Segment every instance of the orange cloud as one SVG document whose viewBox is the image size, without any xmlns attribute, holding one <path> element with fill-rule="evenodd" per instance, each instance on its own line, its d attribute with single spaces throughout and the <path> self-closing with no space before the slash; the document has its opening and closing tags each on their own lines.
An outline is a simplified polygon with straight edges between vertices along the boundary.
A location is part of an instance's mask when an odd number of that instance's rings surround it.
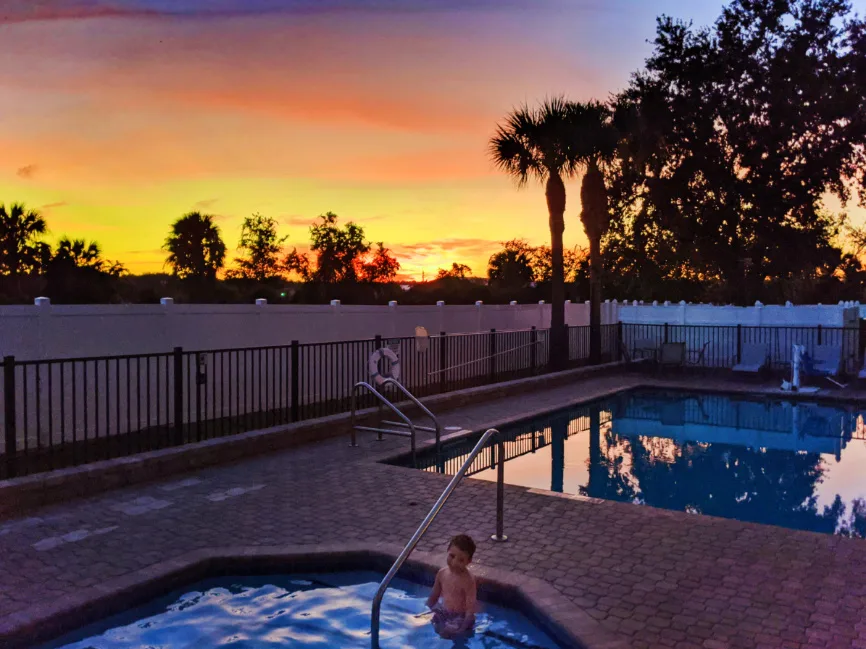
<svg viewBox="0 0 866 649">
<path fill-rule="evenodd" d="M 389 247 L 400 262 L 403 270 L 408 276 L 420 279 L 422 271 L 428 279 L 434 276 L 438 268 L 449 268 L 453 262 L 468 264 L 475 276 L 486 276 L 487 262 L 490 256 L 501 247 L 500 242 L 482 238 L 446 238 L 410 244 L 396 244 Z"/>
</svg>

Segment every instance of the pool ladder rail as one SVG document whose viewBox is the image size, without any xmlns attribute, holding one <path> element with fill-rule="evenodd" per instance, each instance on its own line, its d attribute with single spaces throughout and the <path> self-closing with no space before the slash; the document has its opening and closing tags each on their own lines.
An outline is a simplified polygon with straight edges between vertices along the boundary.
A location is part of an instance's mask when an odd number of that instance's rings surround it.
<svg viewBox="0 0 866 649">
<path fill-rule="evenodd" d="M 495 429 L 490 428 L 484 433 L 415 532 L 381 582 L 372 603 L 371 620 L 371 649 L 380 649 L 379 640 L 381 604 L 386 590 L 396 575 L 460 482 L 474 461 L 493 435 L 497 436 L 496 456 L 497 470 L 497 510 L 496 533 L 490 538 L 494 541 L 504 542 L 508 539 L 503 533 L 504 493 L 504 469 L 505 457 L 503 436 Z"/>
<path fill-rule="evenodd" d="M 411 450 L 413 466 L 417 466 L 416 458 L 417 436 L 417 430 L 435 433 L 435 446 L 437 459 L 440 454 L 440 450 L 442 427 L 435 415 L 425 406 L 404 386 L 394 378 L 389 377 L 383 381 L 379 390 L 368 382 L 362 381 L 355 384 L 352 395 L 351 426 L 351 447 L 358 447 L 356 432 L 376 432 L 378 441 L 382 440 L 384 434 L 406 437 L 410 438 Z M 356 417 L 359 391 L 366 390 L 379 400 L 380 424 L 389 427 L 359 425 L 356 421 Z M 416 424 L 396 405 L 383 394 L 384 390 L 387 386 L 392 386 L 418 408 L 431 420 L 433 426 L 423 426 Z M 381 406 L 387 407 L 400 421 L 381 420 Z"/>
</svg>

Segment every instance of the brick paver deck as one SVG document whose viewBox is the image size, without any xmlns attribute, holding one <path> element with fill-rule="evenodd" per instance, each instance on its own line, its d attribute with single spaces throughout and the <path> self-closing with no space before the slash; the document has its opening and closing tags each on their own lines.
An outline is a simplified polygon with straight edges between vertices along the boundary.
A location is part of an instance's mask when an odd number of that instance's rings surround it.
<svg viewBox="0 0 866 649">
<path fill-rule="evenodd" d="M 804 649 L 814 647 L 866 647 L 866 542 L 610 502 L 597 502 L 539 494 L 506 485 L 505 527 L 510 541 L 500 545 L 487 540 L 494 528 L 495 484 L 469 479 L 460 486 L 418 548 L 438 552 L 452 533 L 465 530 L 480 541 L 476 562 L 542 578 L 607 627 L 627 638 L 633 647 Z M 375 442 L 372 435 L 363 435 L 360 448 L 349 448 L 346 439 L 337 438 L 279 454 L 179 476 L 167 482 L 143 485 L 40 509 L 26 518 L 0 522 L 0 619 L 50 598 L 58 598 L 170 558 L 211 546 L 311 545 L 339 541 L 379 541 L 404 544 L 447 482 L 448 477 L 377 463 L 375 459 L 406 448 L 405 439 Z M 633 376 L 608 378 L 446 413 L 446 423 L 478 428 L 520 413 L 558 405 L 639 380 Z"/>
</svg>

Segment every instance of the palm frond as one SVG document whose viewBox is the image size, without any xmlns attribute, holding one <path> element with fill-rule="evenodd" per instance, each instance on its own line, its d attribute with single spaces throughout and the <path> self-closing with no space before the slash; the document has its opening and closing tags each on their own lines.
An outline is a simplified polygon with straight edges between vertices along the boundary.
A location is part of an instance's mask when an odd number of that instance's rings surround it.
<svg viewBox="0 0 866 649">
<path fill-rule="evenodd" d="M 496 134 L 491 140 L 489 148 L 491 157 L 496 167 L 504 171 L 515 178 L 519 186 L 524 186 L 532 175 L 543 179 L 543 170 L 539 166 L 535 153 L 526 140 L 513 131 L 507 130 L 503 127 L 499 127 Z"/>
</svg>

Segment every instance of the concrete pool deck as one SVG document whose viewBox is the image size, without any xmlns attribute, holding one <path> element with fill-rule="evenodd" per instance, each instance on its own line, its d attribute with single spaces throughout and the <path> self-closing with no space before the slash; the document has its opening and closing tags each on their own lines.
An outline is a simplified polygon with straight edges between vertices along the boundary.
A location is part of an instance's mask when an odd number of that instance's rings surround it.
<svg viewBox="0 0 866 649">
<path fill-rule="evenodd" d="M 720 649 L 726 647 L 761 648 L 866 647 L 866 543 L 862 541 L 611 502 L 555 497 L 505 485 L 505 545 L 488 541 L 495 524 L 495 484 L 469 479 L 462 483 L 419 545 L 419 551 L 443 554 L 448 537 L 464 530 L 478 540 L 477 569 L 505 570 L 545 582 L 628 646 Z M 134 574 L 192 553 L 221 548 L 317 547 L 338 544 L 404 544 L 447 483 L 448 477 L 380 463 L 379 459 L 407 449 L 406 440 L 390 438 L 377 443 L 372 434 L 360 436 L 360 448 L 349 448 L 344 436 L 292 449 L 40 508 L 23 517 L 0 521 L 0 637 L 41 618 L 54 602 L 105 592 Z M 638 385 L 761 392 L 772 388 L 691 375 L 658 377 L 627 373 L 593 378 L 535 393 L 499 399 L 442 413 L 443 423 L 476 430 Z M 849 389 L 823 397 L 864 398 L 863 391 Z"/>
</svg>

